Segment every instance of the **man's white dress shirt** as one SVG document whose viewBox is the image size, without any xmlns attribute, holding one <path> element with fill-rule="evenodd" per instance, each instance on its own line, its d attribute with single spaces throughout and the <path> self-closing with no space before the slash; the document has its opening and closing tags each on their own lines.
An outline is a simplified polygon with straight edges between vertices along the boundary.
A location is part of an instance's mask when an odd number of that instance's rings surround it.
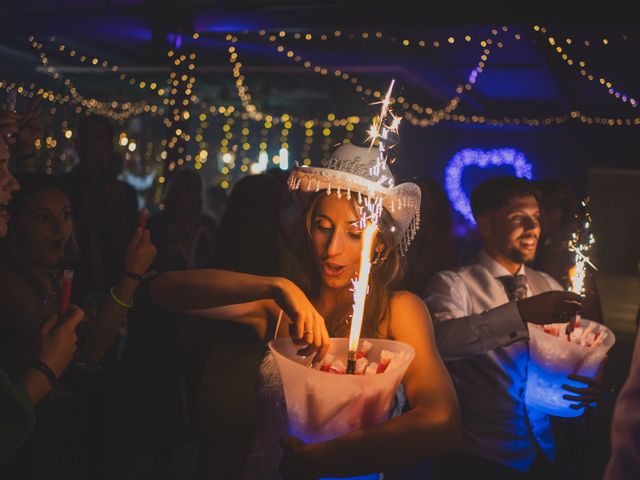
<svg viewBox="0 0 640 480">
<path fill-rule="evenodd" d="M 504 285 L 497 278 L 511 274 L 483 250 L 476 264 L 453 271 L 441 271 L 430 280 L 425 292 L 425 300 L 433 318 L 439 351 L 449 370 L 458 394 L 463 422 L 463 451 L 492 460 L 522 471 L 528 471 L 540 448 L 552 462 L 555 458 L 555 451 L 549 416 L 525 405 L 529 331 L 521 318 L 515 301 L 509 301 Z M 518 273 L 527 276 L 527 297 L 553 290 L 563 290 L 559 283 L 545 273 L 536 271 L 522 265 Z"/>
</svg>

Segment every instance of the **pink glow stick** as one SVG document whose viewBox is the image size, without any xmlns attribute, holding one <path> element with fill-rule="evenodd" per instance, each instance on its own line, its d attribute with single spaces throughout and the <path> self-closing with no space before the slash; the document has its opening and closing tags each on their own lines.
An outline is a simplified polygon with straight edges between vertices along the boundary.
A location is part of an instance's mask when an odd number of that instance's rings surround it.
<svg viewBox="0 0 640 480">
<path fill-rule="evenodd" d="M 138 227 L 142 229 L 143 230 L 145 229 L 149 214 L 148 210 L 144 207 L 140 212 L 139 216 Z"/>
<path fill-rule="evenodd" d="M 61 290 L 58 308 L 58 314 L 61 319 L 66 313 L 69 307 L 72 284 L 74 274 L 73 270 L 64 270 L 63 277 L 62 288 Z"/>
<path fill-rule="evenodd" d="M 387 368 L 393 358 L 393 353 L 389 351 L 385 350 L 382 350 L 378 366 L 376 373 L 383 373 Z"/>
<path fill-rule="evenodd" d="M 356 360 L 356 364 L 355 373 L 357 375 L 363 375 L 367 366 L 368 362 L 367 358 L 361 357 Z"/>
<path fill-rule="evenodd" d="M 365 357 L 371 349 L 373 344 L 370 342 L 366 340 L 364 340 L 361 345 L 360 348 L 357 353 L 356 358 L 359 359 Z"/>
<path fill-rule="evenodd" d="M 322 360 L 320 366 L 320 370 L 322 371 L 329 372 L 332 364 L 334 360 L 334 355 L 327 353 L 323 359 Z"/>
</svg>

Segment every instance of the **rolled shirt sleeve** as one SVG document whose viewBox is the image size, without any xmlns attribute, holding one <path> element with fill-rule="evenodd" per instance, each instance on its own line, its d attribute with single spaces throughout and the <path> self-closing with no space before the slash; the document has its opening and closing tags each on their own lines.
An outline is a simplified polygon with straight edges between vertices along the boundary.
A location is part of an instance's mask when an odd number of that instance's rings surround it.
<svg viewBox="0 0 640 480">
<path fill-rule="evenodd" d="M 479 314 L 472 314 L 472 305 L 470 296 L 466 286 L 460 277 L 453 271 L 442 271 L 433 277 L 425 290 L 424 299 L 433 318 L 437 344 L 441 357 L 446 361 L 458 360 L 485 353 L 499 347 L 506 346 L 517 341 L 524 341 L 529 339 L 528 329 L 522 320 L 515 301 L 510 302 Z"/>
</svg>

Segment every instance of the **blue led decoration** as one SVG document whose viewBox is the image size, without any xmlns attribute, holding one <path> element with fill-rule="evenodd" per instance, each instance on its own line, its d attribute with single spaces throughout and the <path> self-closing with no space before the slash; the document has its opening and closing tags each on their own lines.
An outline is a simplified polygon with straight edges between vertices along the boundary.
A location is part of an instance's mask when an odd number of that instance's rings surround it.
<svg viewBox="0 0 640 480">
<path fill-rule="evenodd" d="M 527 160 L 523 153 L 514 149 L 503 148 L 486 151 L 479 149 L 464 149 L 457 152 L 450 160 L 445 168 L 445 188 L 448 196 L 454 208 L 464 216 L 470 223 L 475 224 L 468 195 L 464 191 L 462 187 L 462 176 L 466 167 L 475 166 L 483 169 L 502 166 L 513 166 L 515 176 L 531 180 L 533 176 L 533 166 Z"/>
</svg>

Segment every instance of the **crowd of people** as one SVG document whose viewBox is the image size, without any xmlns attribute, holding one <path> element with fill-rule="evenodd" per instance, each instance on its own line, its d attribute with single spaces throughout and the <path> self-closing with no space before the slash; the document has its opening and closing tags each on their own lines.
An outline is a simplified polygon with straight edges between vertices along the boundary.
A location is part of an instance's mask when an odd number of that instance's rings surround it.
<svg viewBox="0 0 640 480">
<path fill-rule="evenodd" d="M 585 478 L 584 449 L 592 429 L 589 418 L 609 391 L 604 368 L 593 378 L 570 375 L 564 397 L 585 414 L 562 423 L 525 402 L 529 356 L 527 324 L 562 323 L 579 314 L 599 322 L 604 321 L 592 276 L 585 297 L 566 291 L 571 259 L 566 256 L 577 200 L 567 185 L 508 177 L 488 179 L 474 190 L 470 202 L 477 225 L 477 261 L 462 266 L 453 239 L 450 205 L 440 185 L 430 178 L 418 178 L 376 191 L 383 205 L 374 245 L 370 287 L 365 305 L 362 337 L 398 340 L 412 346 L 416 355 L 399 386 L 389 420 L 313 445 L 289 436 L 282 379 L 265 345 L 275 337 L 290 336 L 303 355 L 321 361 L 335 337 L 348 337 L 353 301 L 352 280 L 358 273 L 362 240 L 358 197 L 371 195 L 377 151 L 349 144 L 336 148 L 330 160 L 314 170 L 295 167 L 289 175 L 277 170 L 240 179 L 217 207 L 222 217 L 211 216 L 203 199 L 203 180 L 195 170 L 179 170 L 170 175 L 161 207 L 146 222 L 140 221 L 135 189 L 118 179 L 113 153 L 115 132 L 107 119 L 94 115 L 82 118 L 76 130 L 78 163 L 68 174 L 42 175 L 34 145 L 42 131 L 34 106 L 22 112 L 0 111 L 0 479 L 299 479 L 383 474 L 388 479 L 493 479 Z M 635 478 L 639 475 L 637 422 L 619 411 L 637 407 L 638 370 L 635 364 L 614 419 L 612 456 L 606 478 Z M 70 307 L 60 309 L 64 271 L 74 271 Z"/>
</svg>

